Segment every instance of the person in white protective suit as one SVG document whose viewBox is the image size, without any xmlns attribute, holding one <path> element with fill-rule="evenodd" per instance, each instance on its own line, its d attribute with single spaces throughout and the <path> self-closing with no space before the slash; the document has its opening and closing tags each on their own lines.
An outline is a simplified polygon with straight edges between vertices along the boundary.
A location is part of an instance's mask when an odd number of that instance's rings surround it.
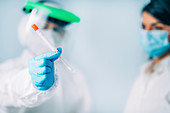
<svg viewBox="0 0 170 113">
<path fill-rule="evenodd" d="M 23 17 L 23 18 L 19 26 L 19 39 L 21 43 L 24 47 L 24 51 L 23 51 L 21 56 L 15 59 L 10 59 L 6 61 L 0 65 L 0 113 L 88 113 L 90 109 L 90 99 L 89 92 L 82 74 L 77 69 L 72 67 L 74 71 L 68 70 L 64 64 L 58 59 L 62 52 L 62 45 L 64 45 L 64 28 L 71 23 L 81 21 L 78 17 L 72 13 L 60 8 L 52 2 L 48 2 L 38 1 L 40 2 L 27 1 L 23 11 L 28 14 Z M 53 47 L 57 47 L 55 48 L 59 51 L 51 51 L 47 45 L 39 38 L 35 31 L 31 28 L 32 24 L 36 24 L 39 28 L 46 36 Z M 32 14 L 33 10 L 37 11 L 36 13 Z M 61 48 L 56 48 L 60 46 Z"/>
<path fill-rule="evenodd" d="M 170 0 L 151 0 L 151 2 L 144 7 L 142 11 L 142 24 L 143 30 L 140 37 L 140 42 L 141 46 L 150 57 L 148 62 L 142 66 L 141 70 L 140 71 L 140 75 L 136 81 L 134 85 L 127 103 L 124 113 L 170 113 Z"/>
</svg>

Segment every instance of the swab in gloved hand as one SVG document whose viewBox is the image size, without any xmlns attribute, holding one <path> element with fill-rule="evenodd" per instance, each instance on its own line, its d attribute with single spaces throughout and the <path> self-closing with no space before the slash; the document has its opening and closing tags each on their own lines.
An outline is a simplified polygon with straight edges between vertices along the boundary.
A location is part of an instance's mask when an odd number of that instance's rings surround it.
<svg viewBox="0 0 170 113">
<path fill-rule="evenodd" d="M 33 24 L 32 27 L 36 32 L 39 36 L 49 48 L 53 51 L 59 51 L 57 49 L 52 46 L 44 35 L 39 29 L 36 24 Z M 59 57 L 60 59 L 71 72 L 72 70 L 72 68 L 63 60 L 61 56 Z"/>
</svg>

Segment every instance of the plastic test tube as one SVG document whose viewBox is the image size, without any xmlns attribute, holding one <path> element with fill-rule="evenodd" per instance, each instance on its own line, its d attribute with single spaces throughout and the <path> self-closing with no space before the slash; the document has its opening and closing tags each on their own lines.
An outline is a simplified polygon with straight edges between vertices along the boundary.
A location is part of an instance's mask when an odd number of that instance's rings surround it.
<svg viewBox="0 0 170 113">
<path fill-rule="evenodd" d="M 59 51 L 51 45 L 44 35 L 39 29 L 36 24 L 33 24 L 32 27 L 36 32 L 39 36 L 46 44 L 52 51 Z M 59 57 L 60 59 L 71 72 L 72 70 L 72 68 L 61 58 L 63 57 Z"/>
</svg>

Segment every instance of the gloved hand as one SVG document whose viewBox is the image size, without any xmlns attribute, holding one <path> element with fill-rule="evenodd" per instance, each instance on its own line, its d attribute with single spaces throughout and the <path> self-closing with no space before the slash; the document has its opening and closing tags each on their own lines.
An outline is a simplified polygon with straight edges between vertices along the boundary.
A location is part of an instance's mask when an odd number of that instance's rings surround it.
<svg viewBox="0 0 170 113">
<path fill-rule="evenodd" d="M 53 85 L 54 81 L 54 62 L 57 58 L 58 59 L 62 52 L 62 49 L 61 48 L 57 48 L 58 51 L 54 51 L 42 54 L 35 57 L 31 59 L 30 58 L 29 65 L 29 72 L 33 81 L 34 85 L 39 89 L 37 90 L 47 90 Z"/>
</svg>

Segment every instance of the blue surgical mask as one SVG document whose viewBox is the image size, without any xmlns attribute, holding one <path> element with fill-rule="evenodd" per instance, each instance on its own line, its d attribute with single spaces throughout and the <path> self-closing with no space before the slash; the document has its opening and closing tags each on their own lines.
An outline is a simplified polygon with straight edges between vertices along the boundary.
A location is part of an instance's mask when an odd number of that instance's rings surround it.
<svg viewBox="0 0 170 113">
<path fill-rule="evenodd" d="M 167 31 L 163 31 L 155 30 L 149 31 L 143 30 L 140 37 L 140 42 L 142 47 L 145 51 L 146 52 L 152 57 L 160 57 L 164 55 L 170 50 L 170 46 L 168 38 L 168 33 Z"/>
</svg>

